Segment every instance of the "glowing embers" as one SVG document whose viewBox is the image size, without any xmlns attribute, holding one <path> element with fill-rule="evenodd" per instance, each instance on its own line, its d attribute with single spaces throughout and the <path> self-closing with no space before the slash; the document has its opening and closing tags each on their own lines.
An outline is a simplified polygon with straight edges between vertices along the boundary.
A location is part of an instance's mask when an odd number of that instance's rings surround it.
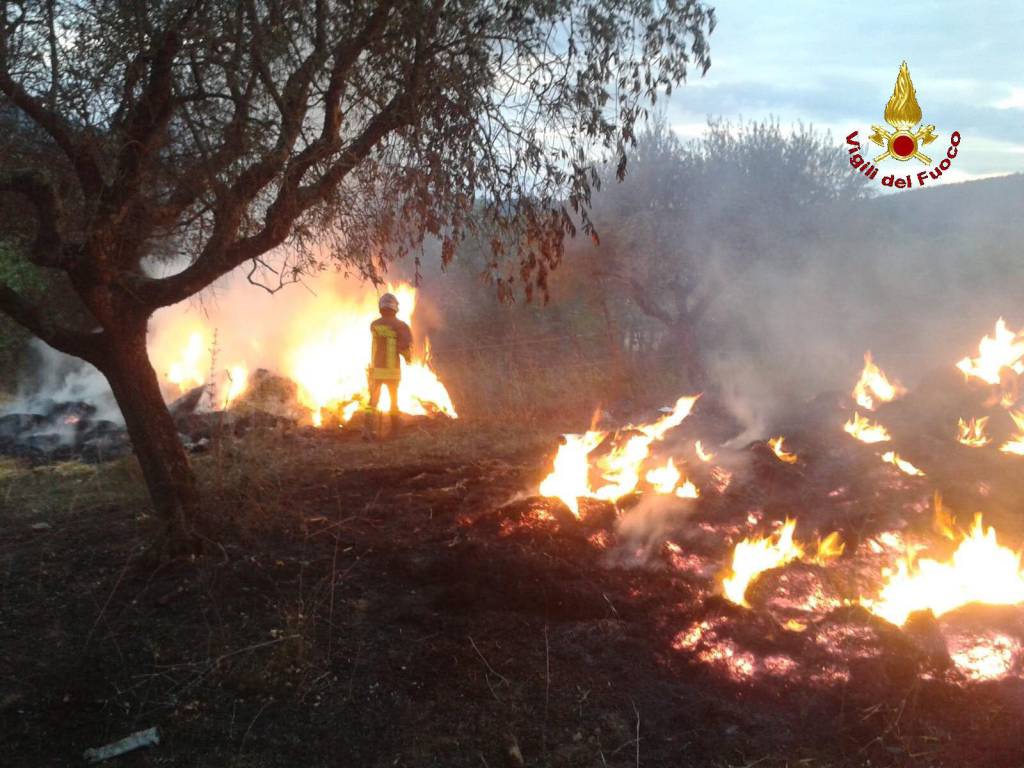
<svg viewBox="0 0 1024 768">
<path fill-rule="evenodd" d="M 903 459 L 893 451 L 888 451 L 882 455 L 882 460 L 887 463 L 891 464 L 896 467 L 902 472 L 911 476 L 923 476 L 926 474 L 910 462 Z"/>
<path fill-rule="evenodd" d="M 885 582 L 876 598 L 861 598 L 860 602 L 870 611 L 894 624 L 903 625 L 910 614 L 916 611 L 929 610 L 937 617 L 970 603 L 994 605 L 1014 605 L 1024 602 L 1024 574 L 1021 570 L 1021 555 L 998 543 L 995 528 L 983 526 L 981 515 L 977 515 L 970 532 L 962 537 L 957 547 L 948 560 L 942 561 L 926 558 L 917 558 L 915 552 L 909 550 L 896 562 L 896 568 L 883 571 Z"/>
<path fill-rule="evenodd" d="M 726 621 L 721 616 L 696 623 L 676 635 L 672 645 L 674 650 L 691 652 L 703 663 L 717 668 L 736 680 L 748 680 L 752 678 L 759 664 L 758 658 L 749 651 L 743 650 L 731 639 L 720 634 L 719 628 Z"/>
<path fill-rule="evenodd" d="M 985 433 L 987 421 L 989 417 L 984 417 L 976 418 L 972 417 L 968 423 L 961 418 L 958 423 L 958 432 L 957 439 L 959 443 L 969 447 L 983 447 L 992 441 Z"/>
<path fill-rule="evenodd" d="M 985 335 L 979 344 L 979 354 L 976 358 L 966 357 L 957 363 L 956 367 L 964 373 L 967 378 L 977 378 L 991 385 L 999 385 L 1006 374 L 1006 369 L 1017 375 L 1024 373 L 1024 337 L 1021 333 L 1010 331 L 1000 317 L 995 326 L 994 337 Z"/>
<path fill-rule="evenodd" d="M 953 664 L 961 674 L 969 680 L 977 682 L 1000 680 L 1019 673 L 1021 664 L 1021 644 L 1017 638 L 1000 630 L 987 629 L 979 632 L 973 631 L 954 632 L 947 628 L 943 633 L 948 654 Z"/>
<path fill-rule="evenodd" d="M 873 423 L 868 419 L 855 412 L 852 418 L 844 424 L 843 430 L 862 442 L 870 444 L 881 442 L 889 441 L 891 438 L 885 427 L 877 423 Z"/>
<path fill-rule="evenodd" d="M 796 521 L 788 518 L 778 532 L 770 536 L 745 539 L 734 547 L 729 573 L 722 581 L 723 594 L 730 602 L 749 607 L 746 597 L 747 590 L 752 581 L 766 571 L 805 557 L 805 547 L 794 539 Z M 835 532 L 820 541 L 812 560 L 819 563 L 828 562 L 842 553 L 843 546 Z"/>
<path fill-rule="evenodd" d="M 872 360 L 871 353 L 867 351 L 864 358 L 865 364 L 860 377 L 852 392 L 852 396 L 860 407 L 870 410 L 874 410 L 877 404 L 890 402 L 904 394 L 907 390 L 897 382 L 890 382 L 882 370 L 876 366 Z"/>
<path fill-rule="evenodd" d="M 783 444 L 784 438 L 780 436 L 768 440 L 768 444 L 771 448 L 777 458 L 784 463 L 793 464 L 798 461 L 798 455 L 785 451 Z"/>
</svg>

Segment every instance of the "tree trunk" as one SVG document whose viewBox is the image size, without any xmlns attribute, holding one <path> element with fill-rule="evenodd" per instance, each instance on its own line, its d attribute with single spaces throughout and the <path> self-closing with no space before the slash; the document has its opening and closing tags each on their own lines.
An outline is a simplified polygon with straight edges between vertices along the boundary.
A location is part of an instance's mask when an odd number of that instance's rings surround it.
<svg viewBox="0 0 1024 768">
<path fill-rule="evenodd" d="M 195 475 L 179 437 L 177 427 L 164 402 L 156 373 L 149 359 L 146 346 L 146 320 L 127 322 L 118 336 L 112 336 L 99 366 L 109 383 L 121 411 L 155 509 L 166 524 L 166 543 L 176 555 L 187 550 L 196 551 L 200 540 L 196 530 L 199 496 Z"/>
</svg>

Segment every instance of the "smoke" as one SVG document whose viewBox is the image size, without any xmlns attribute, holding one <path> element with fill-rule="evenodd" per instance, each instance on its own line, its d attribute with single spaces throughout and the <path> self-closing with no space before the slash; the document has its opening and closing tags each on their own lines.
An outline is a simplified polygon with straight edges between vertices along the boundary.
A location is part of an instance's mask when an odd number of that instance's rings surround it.
<svg viewBox="0 0 1024 768">
<path fill-rule="evenodd" d="M 1014 330 L 1024 326 L 1015 287 L 1021 277 L 1011 245 L 1020 235 L 1009 236 L 1010 211 L 1024 196 L 1024 181 L 1019 177 L 912 192 L 895 201 L 892 196 L 820 209 L 820 219 L 810 231 L 781 217 L 771 235 L 778 258 L 769 258 L 742 273 L 729 276 L 726 260 L 709 254 L 709 270 L 720 269 L 725 275 L 706 325 L 700 329 L 705 362 L 719 395 L 747 428 L 739 440 L 760 437 L 790 421 L 809 399 L 827 390 L 848 394 L 857 379 L 867 350 L 886 373 L 913 388 L 977 348 L 978 341 L 1002 315 Z M 1003 186 L 998 192 L 987 185 Z"/>
<path fill-rule="evenodd" d="M 609 565 L 620 567 L 636 567 L 645 565 L 660 551 L 666 540 L 679 529 L 697 508 L 692 502 L 684 502 L 672 495 L 644 494 L 639 500 L 617 523 L 618 546 L 608 553 Z"/>
<path fill-rule="evenodd" d="M 5 412 L 48 414 L 57 403 L 85 402 L 95 407 L 94 418 L 122 423 L 121 415 L 105 377 L 95 368 L 88 363 L 61 353 L 38 340 L 33 340 L 30 345 L 30 374 L 23 377 L 16 396 L 5 408 Z M 69 427 L 68 442 L 72 431 Z"/>
</svg>

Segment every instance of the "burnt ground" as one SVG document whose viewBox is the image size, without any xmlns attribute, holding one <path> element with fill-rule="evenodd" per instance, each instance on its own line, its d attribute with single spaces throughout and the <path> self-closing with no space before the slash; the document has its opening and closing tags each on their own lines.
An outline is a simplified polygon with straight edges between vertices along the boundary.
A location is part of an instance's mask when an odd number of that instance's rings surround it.
<svg viewBox="0 0 1024 768">
<path fill-rule="evenodd" d="M 846 486 L 831 494 L 854 551 L 858 534 L 931 494 L 931 487 L 893 477 L 872 455 L 842 454 L 795 434 L 790 448 L 821 452 L 820 462 L 781 465 L 757 445 L 748 448 L 748 477 L 674 524 L 678 563 L 659 540 L 639 542 L 618 531 L 612 507 L 591 502 L 578 522 L 557 502 L 522 497 L 544 474 L 554 447 L 552 430 L 464 423 L 406 434 L 395 442 L 366 446 L 327 437 L 297 442 L 270 434 L 223 442 L 197 461 L 209 511 L 222 521 L 224 533 L 206 558 L 156 567 L 138 558 L 154 527 L 132 461 L 35 467 L 7 464 L 0 479 L 0 766 L 80 765 L 82 752 L 156 724 L 162 744 L 108 762 L 113 766 L 855 766 L 1011 766 L 1024 760 L 1024 690 L 1018 678 L 971 684 L 956 676 L 928 645 L 854 607 L 816 617 L 815 634 L 785 629 L 780 612 L 739 608 L 714 595 L 712 567 L 724 559 L 741 530 L 714 527 L 754 509 L 771 519 L 838 463 L 867 488 L 871 476 L 888 478 L 885 494 Z M 701 645 L 727 624 L 742 675 Z M 842 676 L 816 638 L 862 639 L 844 658 Z"/>
</svg>

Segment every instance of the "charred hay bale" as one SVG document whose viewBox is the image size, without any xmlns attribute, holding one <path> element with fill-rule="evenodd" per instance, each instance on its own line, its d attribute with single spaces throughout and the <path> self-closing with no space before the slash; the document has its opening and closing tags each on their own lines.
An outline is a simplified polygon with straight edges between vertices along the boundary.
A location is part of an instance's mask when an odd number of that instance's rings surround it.
<svg viewBox="0 0 1024 768">
<path fill-rule="evenodd" d="M 12 413 L 0 416 L 0 450 L 6 450 L 12 448 L 21 436 L 36 431 L 45 425 L 48 421 L 46 417 L 40 414 L 32 413 Z"/>
<path fill-rule="evenodd" d="M 255 371 L 248 381 L 246 389 L 231 405 L 231 410 L 236 413 L 245 413 L 251 411 L 256 411 L 296 420 L 305 415 L 308 421 L 308 410 L 298 403 L 297 385 L 293 380 L 276 374 L 266 369 L 260 368 Z"/>
<path fill-rule="evenodd" d="M 203 384 L 190 390 L 174 401 L 168 406 L 168 410 L 175 419 L 186 417 L 194 413 L 207 389 L 207 385 Z"/>
<path fill-rule="evenodd" d="M 782 567 L 763 572 L 746 590 L 746 597 L 752 608 L 769 614 L 782 625 L 803 626 L 822 619 L 842 604 L 842 596 L 839 585 L 834 582 L 830 569 L 811 563 L 795 562 Z"/>
<path fill-rule="evenodd" d="M 67 440 L 65 435 L 55 433 L 38 433 L 23 436 L 17 440 L 9 453 L 13 456 L 26 459 L 33 465 L 44 464 L 67 460 L 74 457 L 76 450 L 76 446 Z"/>
<path fill-rule="evenodd" d="M 918 643 L 899 628 L 875 616 L 860 606 L 845 606 L 830 613 L 821 621 L 808 628 L 809 656 L 813 648 L 818 664 L 848 668 L 849 687 L 867 698 L 881 697 L 894 689 L 905 688 L 916 680 L 922 668 L 928 665 L 928 659 Z"/>
</svg>

